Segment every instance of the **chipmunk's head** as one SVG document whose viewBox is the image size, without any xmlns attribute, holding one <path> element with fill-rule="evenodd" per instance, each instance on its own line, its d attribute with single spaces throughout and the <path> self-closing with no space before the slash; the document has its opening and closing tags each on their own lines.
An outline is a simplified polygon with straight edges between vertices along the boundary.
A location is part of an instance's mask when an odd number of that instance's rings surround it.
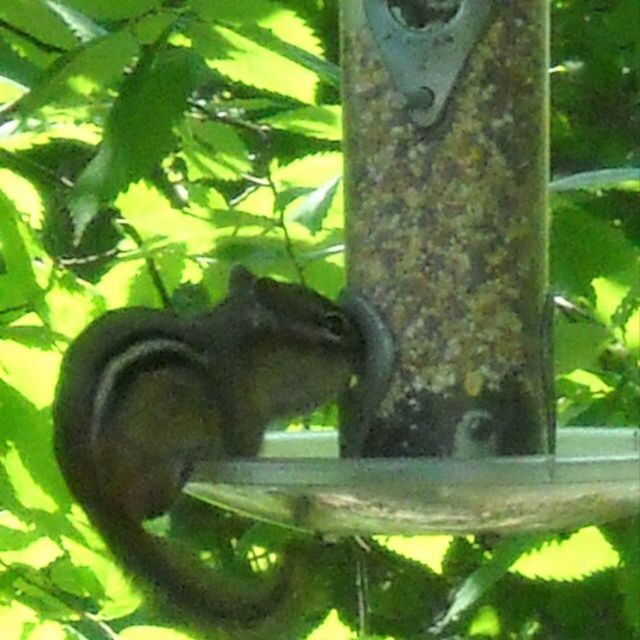
<svg viewBox="0 0 640 640">
<path fill-rule="evenodd" d="M 269 412 L 278 415 L 301 413 L 334 398 L 350 384 L 352 377 L 360 372 L 364 357 L 364 344 L 358 327 L 348 314 L 332 301 L 301 285 L 278 282 L 270 278 L 256 277 L 242 267 L 235 267 L 230 278 L 230 296 L 251 296 L 253 303 L 255 332 L 252 339 L 254 373 L 257 377 L 254 388 L 260 390 L 264 404 L 268 404 L 267 396 L 272 398 L 271 403 L 276 403 Z"/>
</svg>

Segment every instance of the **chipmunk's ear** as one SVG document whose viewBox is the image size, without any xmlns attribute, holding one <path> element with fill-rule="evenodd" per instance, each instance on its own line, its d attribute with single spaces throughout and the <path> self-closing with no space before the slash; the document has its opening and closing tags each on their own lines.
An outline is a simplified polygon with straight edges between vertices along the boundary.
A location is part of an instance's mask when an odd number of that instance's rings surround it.
<svg viewBox="0 0 640 640">
<path fill-rule="evenodd" d="M 228 288 L 228 296 L 246 295 L 253 291 L 258 278 L 242 265 L 234 265 L 229 275 Z"/>
</svg>

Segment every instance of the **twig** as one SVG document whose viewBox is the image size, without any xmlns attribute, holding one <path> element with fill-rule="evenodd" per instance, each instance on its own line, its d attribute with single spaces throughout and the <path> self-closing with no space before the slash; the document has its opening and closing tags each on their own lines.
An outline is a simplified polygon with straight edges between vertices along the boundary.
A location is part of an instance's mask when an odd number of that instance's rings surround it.
<svg viewBox="0 0 640 640">
<path fill-rule="evenodd" d="M 44 584 L 40 581 L 36 581 L 24 571 L 14 565 L 11 566 L 0 560 L 0 565 L 6 570 L 12 570 L 26 583 L 35 589 L 42 591 L 50 597 L 58 601 L 70 610 L 79 616 L 80 620 L 76 623 L 70 622 L 65 623 L 73 628 L 77 624 L 87 624 L 91 626 L 92 630 L 97 631 L 101 636 L 107 640 L 117 640 L 119 636 L 106 623 L 90 613 L 85 611 L 75 602 L 76 597 L 61 590 L 50 583 Z"/>
<path fill-rule="evenodd" d="M 276 185 L 272 178 L 270 169 L 266 166 L 266 178 L 273 195 L 274 202 L 273 207 L 273 214 L 278 217 L 278 226 L 282 229 L 284 238 L 285 250 L 292 262 L 297 273 L 299 281 L 304 285 L 305 281 L 303 270 L 298 262 L 294 251 L 293 246 L 284 218 L 284 207 L 278 206 L 278 193 Z"/>
<path fill-rule="evenodd" d="M 160 296 L 163 307 L 167 309 L 173 309 L 173 303 L 155 262 L 152 258 L 146 256 L 144 259 L 150 276 L 154 286 Z M 127 234 L 135 242 L 139 249 L 143 249 L 144 241 L 135 228 L 126 219 L 120 219 L 120 223 Z"/>
</svg>

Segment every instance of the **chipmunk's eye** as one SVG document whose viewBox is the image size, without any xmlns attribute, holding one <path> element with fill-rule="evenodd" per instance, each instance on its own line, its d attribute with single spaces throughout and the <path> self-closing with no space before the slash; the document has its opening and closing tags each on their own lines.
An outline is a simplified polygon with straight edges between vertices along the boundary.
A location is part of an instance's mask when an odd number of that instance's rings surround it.
<svg viewBox="0 0 640 640">
<path fill-rule="evenodd" d="M 343 337 L 347 334 L 349 329 L 347 320 L 345 316 L 338 312 L 327 312 L 323 317 L 321 322 L 323 327 L 333 335 L 339 338 Z"/>
</svg>

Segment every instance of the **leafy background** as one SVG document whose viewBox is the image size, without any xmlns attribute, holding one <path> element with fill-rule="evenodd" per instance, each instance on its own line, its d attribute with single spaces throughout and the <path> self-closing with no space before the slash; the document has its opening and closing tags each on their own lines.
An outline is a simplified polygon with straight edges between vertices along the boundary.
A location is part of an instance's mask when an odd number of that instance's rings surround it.
<svg viewBox="0 0 640 640">
<path fill-rule="evenodd" d="M 186 312 L 220 298 L 230 265 L 240 261 L 256 272 L 297 279 L 333 297 L 343 284 L 341 172 L 337 0 L 294 0 L 281 4 L 264 0 L 123 0 L 3 0 L 0 4 L 0 534 L 0 626 L 3 638 L 153 638 L 180 637 L 143 605 L 67 493 L 52 459 L 50 408 L 61 353 L 81 328 L 108 308 L 132 304 L 172 305 Z M 640 217 L 638 212 L 640 128 L 638 32 L 640 5 L 634 0 L 557 0 L 552 3 L 552 171 L 554 175 L 551 277 L 561 308 L 556 321 L 556 364 L 559 424 L 570 425 L 630 426 L 638 424 L 639 278 Z M 323 585 L 308 613 L 279 637 L 350 638 L 360 629 L 364 637 L 627 639 L 640 637 L 640 545 L 637 521 L 549 536 L 498 540 L 484 537 L 380 537 L 361 545 L 348 541 L 330 544 L 304 538 L 297 541 L 314 585 Z M 196 519 L 180 534 L 214 550 L 219 566 L 237 574 L 256 564 L 257 548 L 279 549 L 287 535 L 276 529 L 220 515 L 204 514 L 199 532 Z M 359 572 L 366 567 L 370 616 L 361 616 Z M 312 416 L 315 424 L 331 423 L 331 412 Z"/>
</svg>

